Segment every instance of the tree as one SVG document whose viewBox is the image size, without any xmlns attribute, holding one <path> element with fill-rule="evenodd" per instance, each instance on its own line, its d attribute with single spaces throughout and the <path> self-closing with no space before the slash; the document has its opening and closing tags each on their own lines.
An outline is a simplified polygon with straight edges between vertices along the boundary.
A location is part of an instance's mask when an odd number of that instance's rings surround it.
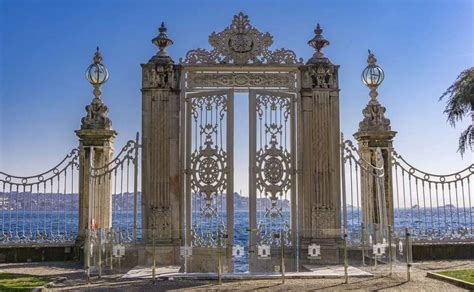
<svg viewBox="0 0 474 292">
<path fill-rule="evenodd" d="M 459 140 L 458 152 L 463 155 L 468 148 L 472 151 L 474 147 L 474 67 L 467 69 L 460 73 L 455 82 L 444 92 L 440 98 L 440 100 L 446 97 L 446 106 L 444 112 L 447 116 L 447 120 L 453 127 L 465 117 L 467 117 L 470 113 L 472 120 L 471 124 L 461 134 Z"/>
</svg>

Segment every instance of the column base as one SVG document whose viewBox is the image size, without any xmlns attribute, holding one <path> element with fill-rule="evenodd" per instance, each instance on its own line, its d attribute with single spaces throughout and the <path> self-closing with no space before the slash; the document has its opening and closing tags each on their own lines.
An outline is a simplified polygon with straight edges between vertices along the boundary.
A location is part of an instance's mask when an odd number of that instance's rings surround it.
<svg viewBox="0 0 474 292">
<path fill-rule="evenodd" d="M 179 246 L 167 245 L 158 245 L 154 246 L 150 244 L 144 244 L 146 245 L 137 246 L 138 250 L 138 261 L 139 265 L 146 265 L 148 266 L 153 264 L 153 256 L 155 256 L 156 264 L 161 266 L 174 265 L 182 265 L 182 260 L 180 256 L 180 250 Z"/>
</svg>

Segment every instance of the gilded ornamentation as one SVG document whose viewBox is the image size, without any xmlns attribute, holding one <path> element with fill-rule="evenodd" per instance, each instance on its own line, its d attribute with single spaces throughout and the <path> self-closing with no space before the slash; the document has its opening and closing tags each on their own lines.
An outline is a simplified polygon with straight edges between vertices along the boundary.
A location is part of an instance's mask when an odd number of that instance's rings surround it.
<svg viewBox="0 0 474 292">
<path fill-rule="evenodd" d="M 242 73 L 218 73 L 196 72 L 195 71 L 187 73 L 187 88 L 194 88 L 219 87 L 271 87 L 286 88 L 293 91 L 296 87 L 297 82 L 295 73 L 288 72 L 282 73 L 252 73 L 248 72 Z"/>
<path fill-rule="evenodd" d="M 298 59 L 293 51 L 284 49 L 270 50 L 269 48 L 273 43 L 273 37 L 268 32 L 264 33 L 259 31 L 251 25 L 247 16 L 241 12 L 234 16 L 232 23 L 223 31 L 218 33 L 214 32 L 209 36 L 209 43 L 214 48 L 210 51 L 203 49 L 197 49 L 189 51 L 186 55 L 185 60 L 180 63 L 197 65 L 204 64 L 229 64 L 242 65 L 251 64 L 255 65 L 262 64 L 301 64 L 303 59 Z"/>
</svg>

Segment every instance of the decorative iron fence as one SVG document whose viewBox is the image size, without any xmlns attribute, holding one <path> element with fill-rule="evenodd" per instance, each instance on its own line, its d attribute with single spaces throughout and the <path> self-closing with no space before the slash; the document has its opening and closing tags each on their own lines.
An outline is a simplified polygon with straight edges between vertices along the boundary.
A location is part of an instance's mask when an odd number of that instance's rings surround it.
<svg viewBox="0 0 474 292">
<path fill-rule="evenodd" d="M 59 243 L 73 240 L 77 237 L 78 205 L 78 184 L 79 150 L 74 148 L 62 161 L 49 170 L 38 175 L 21 177 L 0 172 L 0 184 L 1 189 L 0 196 L 0 244 L 43 243 Z"/>
<path fill-rule="evenodd" d="M 473 231 L 474 208 L 472 204 L 474 193 L 474 163 L 460 171 L 450 174 L 443 175 L 428 173 L 421 170 L 408 163 L 401 155 L 393 151 L 392 155 L 393 175 L 393 191 L 395 226 L 397 231 L 402 231 L 406 226 L 411 228 L 415 240 L 430 240 L 453 241 L 472 240 L 474 236 Z"/>
<path fill-rule="evenodd" d="M 78 234 L 79 212 L 79 173 L 80 149 L 73 149 L 62 161 L 52 168 L 40 174 L 32 176 L 18 176 L 0 172 L 0 245 L 47 244 L 69 243 L 75 241 Z M 138 183 L 139 170 L 138 133 L 135 141 L 130 139 L 112 161 L 104 166 L 97 168 L 91 167 L 89 171 L 89 197 L 94 198 L 101 197 L 101 200 L 91 200 L 89 204 L 91 211 L 95 209 L 95 214 L 101 214 L 100 207 L 97 203 L 104 202 L 105 196 L 101 196 L 100 192 L 108 191 L 103 195 L 108 194 L 110 205 L 110 224 L 115 235 L 121 242 L 129 242 L 141 237 L 141 196 Z"/>
<path fill-rule="evenodd" d="M 374 220 L 380 224 L 380 230 L 387 228 L 387 217 L 385 197 L 383 157 L 380 148 L 375 153 L 375 165 L 363 158 L 351 141 L 342 139 L 341 148 L 341 196 L 342 208 L 341 212 L 342 218 L 343 228 L 342 232 L 346 234 L 350 243 L 357 243 L 361 241 L 363 232 L 367 228 L 365 223 Z"/>
</svg>

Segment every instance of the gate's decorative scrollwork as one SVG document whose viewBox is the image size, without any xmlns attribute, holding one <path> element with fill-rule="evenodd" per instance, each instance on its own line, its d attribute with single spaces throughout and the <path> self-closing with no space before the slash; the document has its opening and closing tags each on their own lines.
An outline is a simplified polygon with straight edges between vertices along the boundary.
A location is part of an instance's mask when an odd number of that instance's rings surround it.
<svg viewBox="0 0 474 292">
<path fill-rule="evenodd" d="M 270 199 L 271 207 L 266 210 L 265 216 L 270 216 L 274 218 L 280 216 L 281 216 L 282 209 L 277 207 L 278 199 L 291 188 L 290 173 L 290 169 L 291 165 L 289 152 L 278 145 L 275 135 L 272 135 L 270 143 L 271 147 L 266 146 L 258 151 L 256 160 L 258 172 L 257 173 L 257 187 L 259 191 L 264 193 Z"/>
<path fill-rule="evenodd" d="M 289 90 L 294 90 L 297 86 L 297 76 L 295 72 L 274 72 L 270 73 L 262 72 L 227 72 L 225 73 L 199 72 L 192 71 L 187 73 L 187 88 L 204 88 L 225 87 L 246 88 L 250 87 L 271 88 L 285 88 Z"/>
<path fill-rule="evenodd" d="M 221 32 L 217 33 L 213 32 L 209 37 L 209 43 L 214 48 L 210 51 L 203 49 L 197 49 L 189 51 L 186 55 L 185 60 L 180 60 L 182 64 L 233 64 L 237 65 L 254 64 L 302 64 L 302 59 L 297 59 L 296 55 L 293 51 L 284 49 L 279 49 L 272 51 L 268 48 L 273 44 L 273 37 L 268 32 L 264 33 L 259 31 L 251 25 L 247 16 L 241 12 L 233 17 L 232 24 Z"/>
<path fill-rule="evenodd" d="M 192 150 L 189 154 L 190 167 L 189 171 L 191 196 L 193 197 L 192 209 L 193 223 L 191 229 L 192 246 L 216 246 L 218 233 L 226 233 L 225 218 L 223 207 L 225 198 L 228 188 L 229 165 L 227 152 L 224 148 L 226 143 L 227 125 L 228 98 L 226 94 L 213 93 L 205 94 L 190 95 L 186 100 L 190 105 L 190 111 L 188 116 L 191 120 L 190 127 L 187 131 L 191 131 Z"/>
<path fill-rule="evenodd" d="M 258 233 L 257 244 L 267 244 L 273 246 L 281 245 L 281 239 L 274 236 L 275 232 L 282 235 L 285 245 L 291 245 L 291 228 L 289 222 L 289 197 L 292 187 L 293 164 L 291 152 L 292 145 L 291 140 L 292 96 L 280 93 L 263 91 L 255 94 L 255 113 L 256 117 L 255 124 L 256 130 L 255 177 L 255 184 L 257 200 L 261 202 L 260 207 L 256 207 L 259 217 L 257 225 Z"/>
<path fill-rule="evenodd" d="M 206 147 L 198 151 L 194 151 L 191 156 L 192 176 L 191 182 L 193 191 L 199 192 L 205 201 L 205 206 L 201 207 L 201 214 L 208 218 L 217 217 L 217 208 L 212 206 L 213 200 L 216 193 L 224 191 L 227 187 L 225 170 L 227 157 L 226 152 L 221 149 L 217 149 L 217 147 L 212 148 L 213 142 L 208 136 L 205 143 Z"/>
</svg>

